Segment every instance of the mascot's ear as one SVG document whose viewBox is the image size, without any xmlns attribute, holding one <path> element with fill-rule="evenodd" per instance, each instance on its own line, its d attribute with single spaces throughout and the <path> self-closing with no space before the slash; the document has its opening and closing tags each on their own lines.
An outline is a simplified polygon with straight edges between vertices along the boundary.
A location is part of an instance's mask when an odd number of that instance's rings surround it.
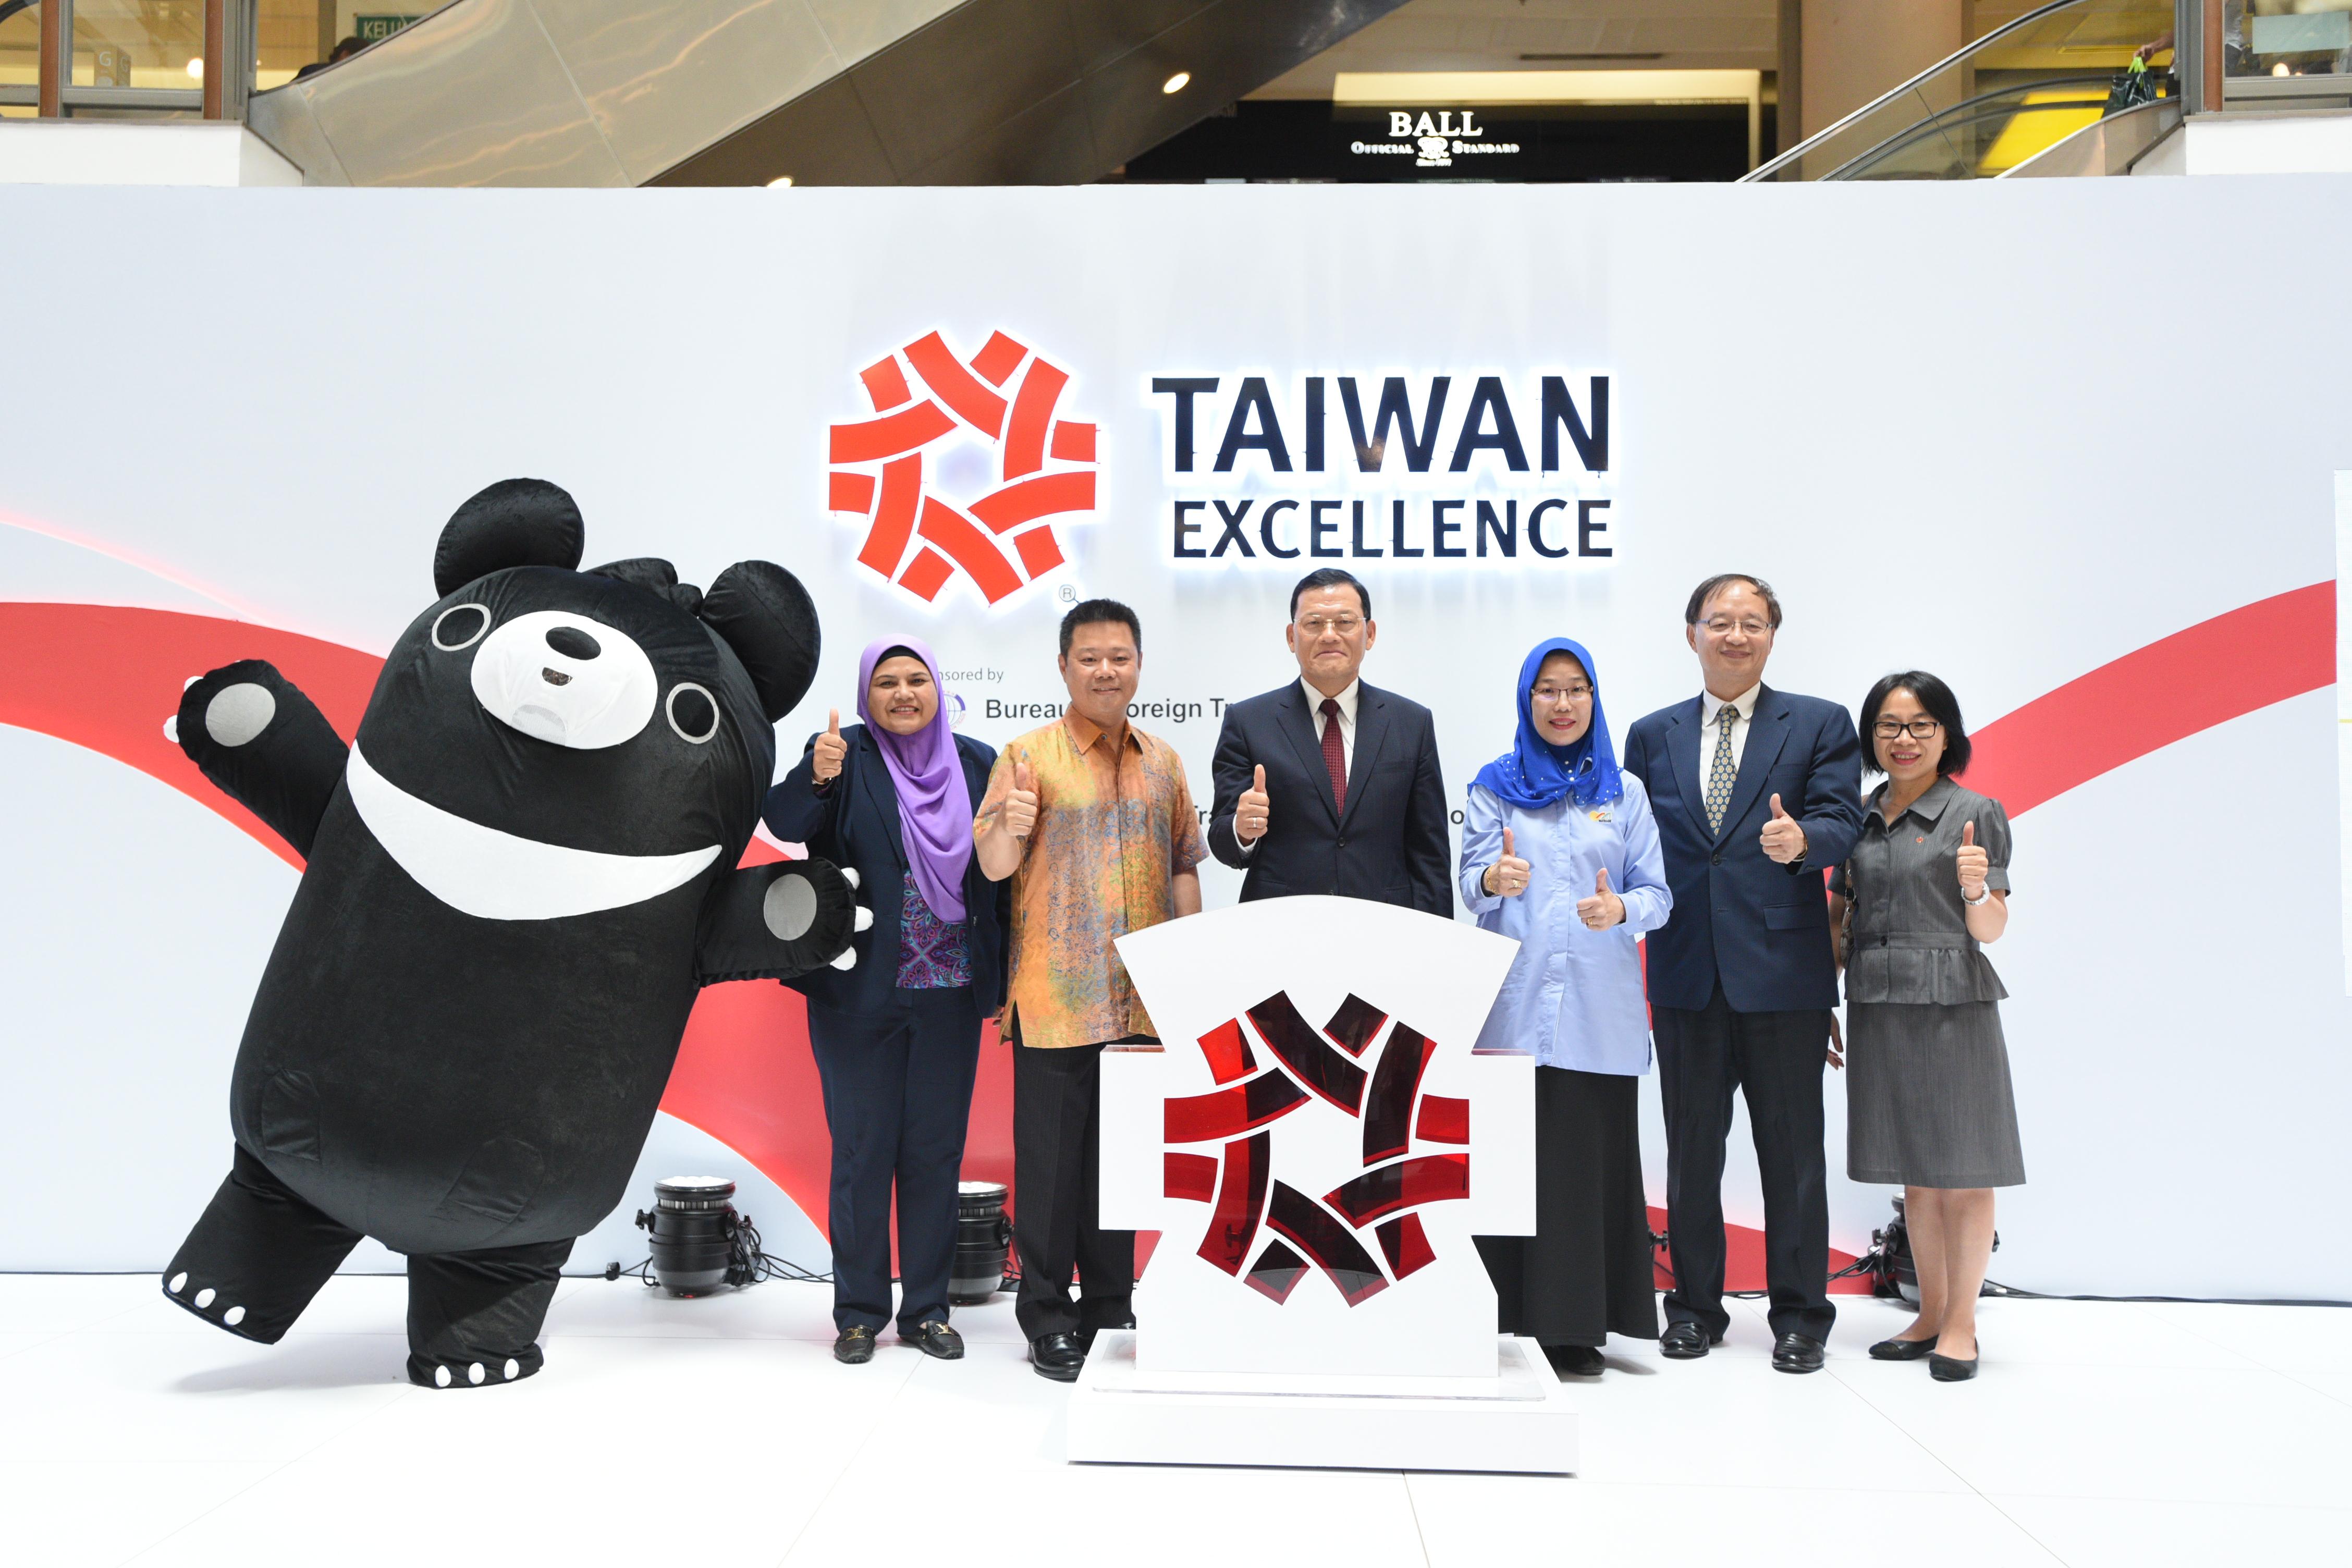
<svg viewBox="0 0 2352 1568">
<path fill-rule="evenodd" d="M 814 679 L 822 648 L 819 620 L 812 600 L 799 580 L 779 565 L 753 560 L 731 565 L 719 575 L 702 599 L 698 614 L 707 626 L 730 647 L 750 673 L 769 721 L 779 721 L 797 705 Z"/>
<path fill-rule="evenodd" d="M 522 565 L 547 565 L 573 570 L 582 559 L 584 526 L 571 495 L 543 479 L 514 479 L 498 482 L 478 492 L 458 508 L 442 531 L 434 563 L 436 589 L 444 597 L 466 584 L 494 572 Z"/>
</svg>

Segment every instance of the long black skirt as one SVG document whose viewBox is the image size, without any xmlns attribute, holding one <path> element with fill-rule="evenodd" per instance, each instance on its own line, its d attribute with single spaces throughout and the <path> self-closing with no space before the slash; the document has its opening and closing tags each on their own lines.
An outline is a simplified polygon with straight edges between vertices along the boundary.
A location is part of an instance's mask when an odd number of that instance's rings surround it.
<svg viewBox="0 0 2352 1568">
<path fill-rule="evenodd" d="M 1535 1068 L 1537 1234 L 1532 1237 L 1479 1237 L 1475 1239 L 1497 1292 L 1499 1331 L 1533 1338 L 1544 1345 L 1601 1346 L 1609 1334 L 1655 1341 L 1660 1332 L 1638 1134 L 1638 1078 L 1538 1066 Z"/>
</svg>

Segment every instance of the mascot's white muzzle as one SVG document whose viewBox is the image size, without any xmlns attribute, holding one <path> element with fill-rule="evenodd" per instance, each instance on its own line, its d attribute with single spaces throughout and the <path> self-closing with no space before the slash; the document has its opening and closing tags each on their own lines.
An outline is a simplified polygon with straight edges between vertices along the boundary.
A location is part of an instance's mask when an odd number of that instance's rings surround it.
<svg viewBox="0 0 2352 1568">
<path fill-rule="evenodd" d="M 640 732 L 654 715 L 660 686 L 647 656 L 626 634 L 584 616 L 553 610 L 525 613 L 493 630 L 476 651 L 471 672 L 471 687 L 483 708 L 505 724 L 529 736 L 572 749 L 601 749 L 623 743 Z"/>
</svg>

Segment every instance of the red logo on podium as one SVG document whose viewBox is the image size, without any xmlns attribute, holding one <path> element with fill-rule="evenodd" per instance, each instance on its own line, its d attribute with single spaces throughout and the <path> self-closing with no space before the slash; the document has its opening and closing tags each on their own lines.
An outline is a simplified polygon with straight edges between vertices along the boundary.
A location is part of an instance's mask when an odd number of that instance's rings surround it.
<svg viewBox="0 0 2352 1568">
<path fill-rule="evenodd" d="M 1199 1256 L 1279 1304 L 1286 1302 L 1310 1266 L 1320 1269 L 1352 1308 L 1432 1262 L 1434 1256 L 1417 1213 L 1423 1205 L 1468 1197 L 1468 1152 L 1413 1153 L 1414 1144 L 1467 1146 L 1470 1107 L 1465 1100 L 1423 1093 L 1422 1078 L 1436 1047 L 1424 1035 L 1350 994 L 1319 1032 L 1303 1019 L 1287 994 L 1279 992 L 1199 1038 L 1217 1089 L 1164 1100 L 1164 1140 L 1169 1145 L 1222 1144 L 1218 1156 L 1174 1151 L 1164 1154 L 1166 1196 L 1213 1205 Z M 1309 1101 L 1318 1097 L 1361 1123 L 1361 1170 L 1317 1199 L 1272 1176 L 1274 1124 Z"/>
<path fill-rule="evenodd" d="M 865 516 L 867 526 L 857 561 L 927 603 L 960 571 L 994 606 L 1066 560 L 1051 518 L 1096 509 L 1097 426 L 1058 418 L 1058 405 L 1071 376 L 1005 333 L 994 332 L 969 360 L 959 358 L 935 331 L 861 371 L 860 379 L 877 417 L 829 427 L 829 508 Z M 983 446 L 993 488 L 961 501 L 940 494 L 936 456 L 975 437 Z"/>
</svg>

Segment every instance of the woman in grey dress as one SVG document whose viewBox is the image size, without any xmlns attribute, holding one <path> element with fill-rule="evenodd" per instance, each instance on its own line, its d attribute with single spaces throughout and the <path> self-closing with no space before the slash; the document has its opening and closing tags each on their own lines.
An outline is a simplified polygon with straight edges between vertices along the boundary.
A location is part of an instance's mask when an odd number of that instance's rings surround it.
<svg viewBox="0 0 2352 1568">
<path fill-rule="evenodd" d="M 2024 1172 L 1998 1001 L 2008 994 L 1982 950 L 2006 928 L 2011 836 L 2002 805 L 1955 783 L 1971 751 L 1956 699 L 1943 681 L 1921 670 L 1885 677 L 1864 699 L 1861 727 L 1871 746 L 1868 767 L 1887 779 L 1870 798 L 1856 847 L 1832 879 L 1832 928 L 1839 931 L 1849 1014 L 1849 1177 L 1906 1187 L 1905 1215 L 1922 1298 L 1916 1321 L 1870 1352 L 1880 1360 L 1927 1360 L 1937 1380 L 1962 1381 L 1977 1372 L 1976 1307 L 1994 1237 L 1994 1188 L 2023 1184 Z"/>
</svg>

